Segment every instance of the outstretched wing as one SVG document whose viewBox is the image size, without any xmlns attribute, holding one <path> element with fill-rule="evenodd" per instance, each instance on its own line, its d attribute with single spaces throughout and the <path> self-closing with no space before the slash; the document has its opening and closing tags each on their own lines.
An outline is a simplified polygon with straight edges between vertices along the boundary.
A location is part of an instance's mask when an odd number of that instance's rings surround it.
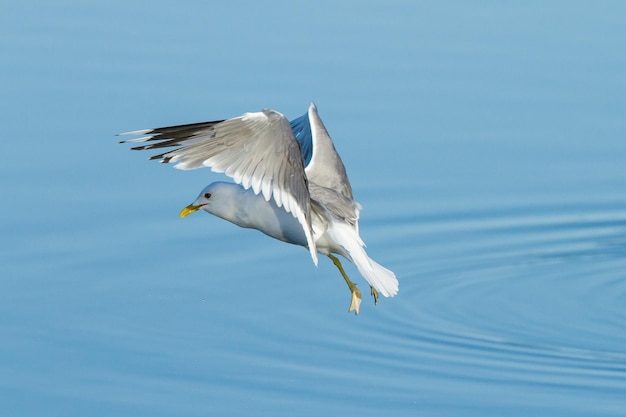
<svg viewBox="0 0 626 417">
<path fill-rule="evenodd" d="M 311 133 L 312 147 L 312 155 L 310 160 L 305 169 L 306 175 L 310 182 L 337 192 L 347 199 L 353 200 L 353 195 L 350 183 L 344 166 L 321 119 L 318 114 L 316 106 L 312 102 L 308 111 L 308 120 Z"/>
<path fill-rule="evenodd" d="M 297 218 L 305 233 L 313 261 L 317 265 L 317 254 L 311 226 L 311 203 L 301 150 L 289 122 L 281 113 L 266 109 L 261 112 L 246 113 L 242 116 L 227 120 L 144 130 L 124 133 L 123 135 L 146 135 L 139 138 L 122 142 L 150 142 L 131 149 L 136 150 L 158 149 L 177 146 L 178 148 L 150 157 L 165 163 L 176 163 L 175 167 L 181 169 L 190 169 L 209 167 L 215 172 L 223 172 L 247 189 L 252 188 L 255 194 L 262 193 L 266 201 L 273 199 L 278 206 L 283 208 Z"/>
</svg>

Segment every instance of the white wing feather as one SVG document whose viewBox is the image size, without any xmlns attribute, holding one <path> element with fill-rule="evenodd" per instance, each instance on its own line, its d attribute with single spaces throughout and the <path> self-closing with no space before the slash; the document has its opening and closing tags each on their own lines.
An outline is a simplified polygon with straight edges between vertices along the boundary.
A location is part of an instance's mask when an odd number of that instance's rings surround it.
<svg viewBox="0 0 626 417">
<path fill-rule="evenodd" d="M 305 233 L 310 253 L 314 263 L 318 264 L 317 253 L 311 223 L 311 206 L 307 180 L 299 144 L 295 138 L 289 122 L 281 113 L 266 109 L 261 112 L 247 113 L 239 117 L 219 122 L 210 122 L 138 131 L 127 133 L 148 135 L 138 139 L 132 139 L 125 142 L 153 142 L 147 145 L 138 146 L 132 149 L 140 150 L 179 146 L 179 148 L 151 157 L 165 163 L 175 163 L 176 168 L 185 170 L 205 167 L 209 167 L 215 172 L 223 173 L 247 189 L 252 188 L 255 194 L 261 193 L 267 202 L 272 197 L 278 207 L 282 207 L 299 221 Z"/>
</svg>

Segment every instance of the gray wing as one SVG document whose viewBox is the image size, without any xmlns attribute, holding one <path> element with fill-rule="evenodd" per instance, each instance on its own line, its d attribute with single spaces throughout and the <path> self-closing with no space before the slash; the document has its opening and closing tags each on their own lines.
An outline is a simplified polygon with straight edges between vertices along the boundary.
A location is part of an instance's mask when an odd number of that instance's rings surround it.
<svg viewBox="0 0 626 417">
<path fill-rule="evenodd" d="M 328 188 L 320 186 L 310 181 L 309 188 L 313 202 L 318 204 L 318 206 L 314 206 L 313 211 L 320 211 L 327 210 L 333 217 L 353 226 L 358 229 L 358 224 L 359 212 L 361 208 L 359 204 L 353 200 L 347 198 L 340 193 Z"/>
<path fill-rule="evenodd" d="M 178 148 L 151 157 L 165 163 L 176 163 L 175 167 L 181 169 L 190 169 L 209 167 L 216 172 L 223 172 L 247 189 L 251 187 L 256 194 L 262 193 L 267 202 L 271 198 L 281 207 L 298 219 L 304 230 L 313 261 L 317 264 L 316 248 L 312 234 L 310 210 L 311 204 L 301 151 L 288 120 L 282 114 L 272 110 L 263 110 L 262 112 L 248 113 L 236 118 L 218 122 L 210 122 L 131 132 L 125 134 L 141 134 L 146 136 L 125 142 L 156 142 L 131 148 L 135 150 L 142 150 L 178 146 Z"/>
<path fill-rule="evenodd" d="M 348 199 L 353 200 L 353 195 L 350 183 L 348 179 L 344 165 L 334 146 L 330 137 L 322 121 L 317 112 L 316 106 L 311 102 L 308 113 L 311 130 L 313 146 L 313 151 L 311 160 L 305 169 L 306 174 L 309 181 L 338 192 Z"/>
<path fill-rule="evenodd" d="M 305 169 L 306 174 L 309 181 L 309 189 L 311 193 L 311 198 L 318 202 L 335 217 L 340 219 L 354 226 L 358 233 L 358 222 L 360 205 L 354 201 L 351 186 L 344 166 L 321 119 L 318 114 L 316 106 L 311 102 L 308 113 L 311 131 L 313 150 L 311 160 Z"/>
</svg>

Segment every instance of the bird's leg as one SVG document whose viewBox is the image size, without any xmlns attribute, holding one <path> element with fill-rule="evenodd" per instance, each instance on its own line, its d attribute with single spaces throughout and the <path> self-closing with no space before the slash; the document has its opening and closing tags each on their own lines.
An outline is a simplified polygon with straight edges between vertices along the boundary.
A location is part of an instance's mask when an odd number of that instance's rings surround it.
<svg viewBox="0 0 626 417">
<path fill-rule="evenodd" d="M 355 314 L 358 314 L 361 301 L 361 294 L 360 290 L 356 286 L 356 284 L 351 281 L 344 270 L 341 263 L 339 259 L 331 254 L 328 254 L 328 256 L 339 270 L 341 274 L 346 282 L 350 290 L 352 295 L 350 307 L 348 312 L 355 311 Z"/>
<path fill-rule="evenodd" d="M 377 304 L 377 303 L 379 295 L 378 291 L 372 286 L 370 286 L 371 290 L 371 294 L 374 298 L 374 302 L 376 306 Z"/>
</svg>

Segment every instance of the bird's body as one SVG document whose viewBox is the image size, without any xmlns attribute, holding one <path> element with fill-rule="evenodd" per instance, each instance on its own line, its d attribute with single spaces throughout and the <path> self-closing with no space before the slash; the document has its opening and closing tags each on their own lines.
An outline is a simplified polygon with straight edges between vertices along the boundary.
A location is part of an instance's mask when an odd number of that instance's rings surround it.
<svg viewBox="0 0 626 417">
<path fill-rule="evenodd" d="M 315 108 L 312 103 L 307 114 L 289 123 L 282 114 L 271 110 L 247 114 L 233 119 L 132 132 L 127 134 L 145 134 L 149 136 L 130 140 L 134 142 L 159 142 L 132 148 L 138 150 L 176 146 L 180 148 L 152 157 L 163 162 L 177 162 L 177 168 L 188 169 L 210 166 L 214 171 L 223 172 L 234 179 L 237 184 L 221 182 L 212 183 L 203 190 L 195 201 L 180 212 L 182 217 L 201 209 L 242 227 L 256 229 L 276 239 L 308 248 L 316 265 L 318 253 L 329 256 L 340 271 L 352 293 L 351 311 L 358 313 L 361 299 L 360 292 L 348 277 L 335 254 L 341 255 L 352 262 L 370 285 L 376 302 L 379 293 L 389 297 L 398 292 L 398 282 L 394 274 L 369 258 L 359 235 L 358 224 L 360 205 L 354 201 L 351 187 L 342 162 Z"/>
</svg>

